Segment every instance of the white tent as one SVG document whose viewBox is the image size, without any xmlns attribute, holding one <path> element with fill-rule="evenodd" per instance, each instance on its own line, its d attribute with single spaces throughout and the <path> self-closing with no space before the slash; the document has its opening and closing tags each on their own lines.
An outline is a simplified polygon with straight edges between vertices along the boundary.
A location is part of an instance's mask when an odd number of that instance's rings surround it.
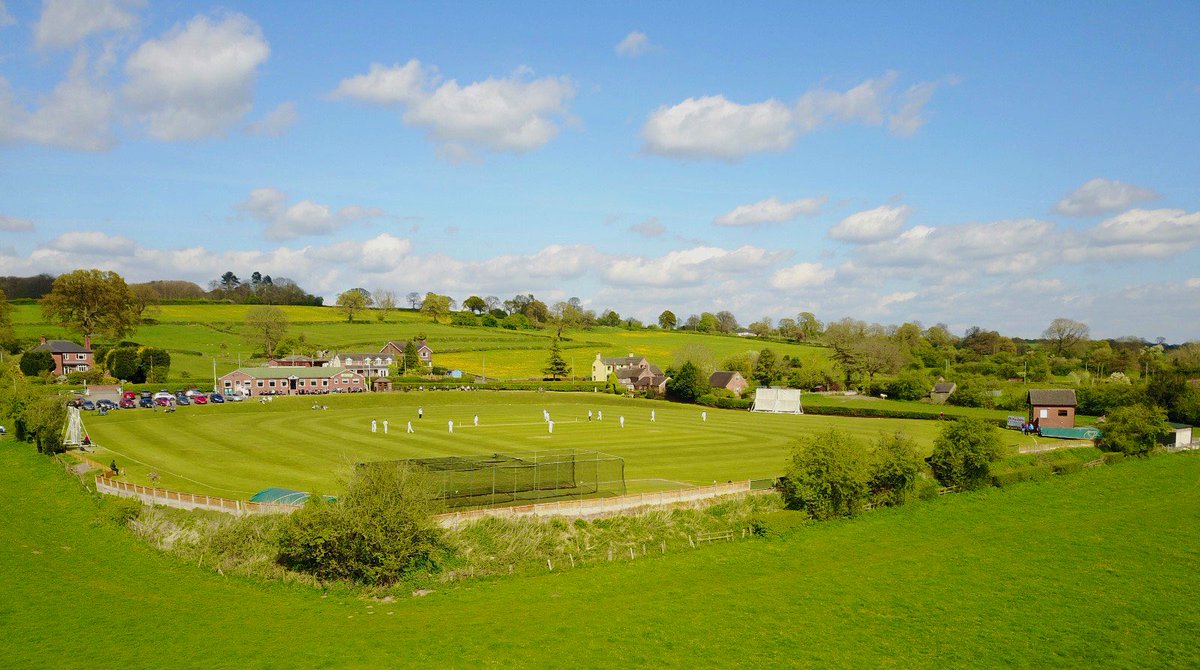
<svg viewBox="0 0 1200 670">
<path fill-rule="evenodd" d="M 801 393 L 800 389 L 776 388 L 759 388 L 756 392 L 752 411 L 759 412 L 803 414 L 801 402 Z"/>
</svg>

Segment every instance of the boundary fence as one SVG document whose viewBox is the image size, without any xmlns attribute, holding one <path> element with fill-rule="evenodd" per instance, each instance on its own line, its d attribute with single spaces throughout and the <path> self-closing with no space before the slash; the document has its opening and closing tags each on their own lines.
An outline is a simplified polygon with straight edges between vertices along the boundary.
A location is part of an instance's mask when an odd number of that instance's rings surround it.
<svg viewBox="0 0 1200 670">
<path fill-rule="evenodd" d="M 613 515 L 642 507 L 687 504 L 718 497 L 748 493 L 763 493 L 773 489 L 763 484 L 774 480 L 745 480 L 706 486 L 601 498 L 549 502 L 525 505 L 478 509 L 445 513 L 437 516 L 438 523 L 445 527 L 454 527 L 464 523 L 487 517 L 511 518 L 532 516 L 537 517 L 593 518 Z M 155 487 L 149 487 L 118 480 L 106 475 L 95 476 L 96 490 L 103 494 L 140 499 L 143 504 L 160 505 L 187 510 L 200 509 L 240 515 L 255 514 L 286 514 L 295 511 L 300 506 L 275 503 L 262 503 L 174 491 Z"/>
</svg>

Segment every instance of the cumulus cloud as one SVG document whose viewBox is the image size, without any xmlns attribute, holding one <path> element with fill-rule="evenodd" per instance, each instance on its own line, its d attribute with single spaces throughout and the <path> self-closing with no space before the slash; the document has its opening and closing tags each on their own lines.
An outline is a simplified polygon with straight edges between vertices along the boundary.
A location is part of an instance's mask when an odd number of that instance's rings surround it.
<svg viewBox="0 0 1200 670">
<path fill-rule="evenodd" d="M 1090 260 L 1125 260 L 1166 257 L 1178 254 L 1200 246 L 1200 212 L 1189 213 L 1178 209 L 1162 209 L 1150 210 L 1134 209 L 1106 220 L 1079 236 L 1071 237 L 1066 243 L 1065 257 L 1069 260 L 1079 262 Z"/>
<path fill-rule="evenodd" d="M 128 81 L 122 93 L 147 126 L 149 136 L 161 140 L 188 140 L 223 135 L 252 109 L 257 68 L 268 59 L 270 50 L 257 24 L 241 14 L 231 14 L 218 18 L 197 15 L 185 25 L 178 25 L 161 37 L 144 42 L 126 61 L 125 70 Z"/>
<path fill-rule="evenodd" d="M 844 92 L 819 88 L 806 92 L 791 106 L 774 99 L 746 104 L 733 102 L 720 95 L 687 99 L 673 106 L 661 106 L 651 114 L 642 129 L 643 151 L 668 157 L 694 159 L 709 158 L 735 162 L 752 153 L 787 150 L 798 136 L 815 131 L 819 128 L 846 123 L 881 125 L 888 119 L 892 135 L 910 136 L 924 124 L 924 110 L 937 87 L 950 80 L 918 83 L 900 95 L 898 105 L 891 90 L 899 77 L 895 72 L 888 72 L 880 77 L 868 79 Z"/>
<path fill-rule="evenodd" d="M 125 237 L 113 236 L 97 231 L 73 231 L 61 235 L 45 245 L 45 249 L 72 254 L 87 256 L 105 255 L 110 256 L 128 256 L 133 254 L 137 246 L 135 242 Z"/>
<path fill-rule="evenodd" d="M 775 100 L 743 105 L 719 95 L 699 98 L 689 98 L 672 107 L 663 106 L 651 114 L 642 130 L 645 151 L 653 154 L 681 158 L 715 158 L 733 162 L 753 153 L 784 150 L 790 147 L 795 137 L 795 131 L 791 126 L 792 114 L 786 105 Z"/>
<path fill-rule="evenodd" d="M 804 288 L 810 288 L 826 284 L 835 274 L 834 270 L 826 267 L 820 263 L 801 263 L 779 269 L 771 276 L 770 285 L 776 289 L 785 290 L 794 290 Z"/>
<path fill-rule="evenodd" d="M 93 34 L 128 31 L 137 25 L 137 17 L 133 11 L 145 5 L 144 0 L 44 0 L 42 14 L 34 28 L 35 45 L 39 48 L 64 48 L 73 46 Z M 3 25 L 4 10 L 0 5 L 0 25 Z"/>
<path fill-rule="evenodd" d="M 35 143 L 85 151 L 102 151 L 111 148 L 116 141 L 111 129 L 115 106 L 114 94 L 93 80 L 88 71 L 88 59 L 81 51 L 73 60 L 69 73 L 49 94 L 41 96 L 33 108 L 29 110 L 15 99 L 6 79 L 0 76 L 0 143 Z"/>
<path fill-rule="evenodd" d="M 643 237 L 649 238 L 661 236 L 666 230 L 665 226 L 659 223 L 657 217 L 652 217 L 629 227 L 629 231 L 637 234 Z"/>
<path fill-rule="evenodd" d="M 620 56 L 631 57 L 635 57 L 650 51 L 653 47 L 645 33 L 638 31 L 632 31 L 620 42 L 614 48 L 615 52 Z"/>
<path fill-rule="evenodd" d="M 35 227 L 32 221 L 3 215 L 0 215 L 0 231 L 7 232 L 26 232 L 33 231 Z"/>
<path fill-rule="evenodd" d="M 267 238 L 273 240 L 286 240 L 304 236 L 332 234 L 348 225 L 381 216 L 383 212 L 379 209 L 354 205 L 335 210 L 328 205 L 317 203 L 310 200 L 304 200 L 288 205 L 286 196 L 282 191 L 272 188 L 261 188 L 253 190 L 247 199 L 235 206 L 238 210 L 267 225 L 265 232 Z"/>
<path fill-rule="evenodd" d="M 886 205 L 850 215 L 831 228 L 829 234 L 831 238 L 858 244 L 869 244 L 894 237 L 903 226 L 912 210 L 907 206 L 886 206 Z"/>
<path fill-rule="evenodd" d="M 1104 178 L 1096 178 L 1087 182 L 1077 189 L 1060 200 L 1054 207 L 1054 211 L 1068 216 L 1091 216 L 1123 209 L 1135 203 L 1160 198 L 1159 194 L 1151 190 L 1128 183 Z"/>
<path fill-rule="evenodd" d="M 404 106 L 402 120 L 408 125 L 423 128 L 439 148 L 441 155 L 453 161 L 472 159 L 479 148 L 495 151 L 522 153 L 544 146 L 558 134 L 562 120 L 569 118 L 568 102 L 574 97 L 575 88 L 569 79 L 562 77 L 529 78 L 529 71 L 525 67 L 506 78 L 490 78 L 463 86 L 455 80 L 442 81 L 435 68 L 425 66 L 414 58 L 404 65 L 385 66 L 373 63 L 367 73 L 343 80 L 330 95 L 335 98 L 345 98 L 373 104 Z"/>
<path fill-rule="evenodd" d="M 813 215 L 819 213 L 822 206 L 827 200 L 827 195 L 789 201 L 780 201 L 776 196 L 754 203 L 738 206 L 731 211 L 714 219 L 714 224 L 720 226 L 751 226 L 769 223 L 780 223 L 790 221 L 801 215 Z"/>
<path fill-rule="evenodd" d="M 244 130 L 247 134 L 260 136 L 279 137 L 286 133 L 299 119 L 294 102 L 288 101 L 281 104 L 258 120 L 246 126 Z"/>
<path fill-rule="evenodd" d="M 612 258 L 602 270 L 602 277 L 608 282 L 615 285 L 673 287 L 702 284 L 720 277 L 762 267 L 776 262 L 786 254 L 746 245 L 732 250 L 705 246 L 673 251 L 656 258 L 637 256 Z"/>
</svg>

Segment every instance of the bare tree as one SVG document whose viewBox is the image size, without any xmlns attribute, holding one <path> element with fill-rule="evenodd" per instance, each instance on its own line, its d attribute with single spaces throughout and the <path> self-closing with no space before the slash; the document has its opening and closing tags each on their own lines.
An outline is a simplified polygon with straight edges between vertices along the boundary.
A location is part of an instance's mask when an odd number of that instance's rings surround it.
<svg viewBox="0 0 1200 670">
<path fill-rule="evenodd" d="M 1052 346 L 1056 355 L 1063 356 L 1073 354 L 1077 345 L 1088 340 L 1089 336 L 1089 327 L 1081 322 L 1066 318 L 1055 318 L 1042 334 L 1042 338 L 1048 340 Z"/>
<path fill-rule="evenodd" d="M 421 305 L 422 297 L 420 293 L 416 291 L 412 291 L 407 294 L 406 299 L 410 305 L 412 309 L 417 309 Z"/>
<path fill-rule="evenodd" d="M 387 289 L 377 289 L 373 294 L 377 311 L 378 320 L 385 321 L 389 312 L 396 308 L 397 304 L 397 297 L 394 291 Z"/>
<path fill-rule="evenodd" d="M 286 333 L 289 327 L 289 322 L 284 312 L 277 307 L 265 306 L 257 306 L 248 310 L 245 321 L 245 335 L 248 341 L 255 345 L 262 343 L 266 356 L 271 356 L 275 348 Z"/>
</svg>

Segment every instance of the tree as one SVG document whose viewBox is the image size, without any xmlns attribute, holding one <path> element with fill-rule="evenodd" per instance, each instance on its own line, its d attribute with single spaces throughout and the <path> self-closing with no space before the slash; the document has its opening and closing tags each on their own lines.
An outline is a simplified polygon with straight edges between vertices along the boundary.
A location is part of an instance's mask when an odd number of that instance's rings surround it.
<svg viewBox="0 0 1200 670">
<path fill-rule="evenodd" d="M 388 289 L 377 289 L 374 293 L 375 304 L 378 311 L 378 321 L 385 321 L 390 311 L 396 308 L 397 304 L 397 298 L 395 292 Z"/>
<path fill-rule="evenodd" d="M 933 453 L 929 460 L 934 476 L 945 486 L 966 489 L 973 489 L 987 484 L 990 472 L 990 463 L 1000 456 L 1001 445 L 995 426 L 983 419 L 967 418 L 947 423 L 935 440 Z"/>
<path fill-rule="evenodd" d="M 12 316 L 13 308 L 3 290 L 0 288 L 0 347 L 7 348 L 15 341 L 15 337 L 12 320 Z"/>
<path fill-rule="evenodd" d="M 476 295 L 472 295 L 463 301 L 462 305 L 465 308 L 476 314 L 482 314 L 487 308 L 487 304 L 484 299 Z"/>
<path fill-rule="evenodd" d="M 138 365 L 141 378 L 147 383 L 162 383 L 166 381 L 170 372 L 171 358 L 169 353 L 166 349 L 155 347 L 142 347 L 138 352 Z"/>
<path fill-rule="evenodd" d="M 160 310 L 157 304 L 161 299 L 161 296 L 156 289 L 147 283 L 130 285 L 130 290 L 133 297 L 132 307 L 139 323 L 146 317 L 157 314 Z"/>
<path fill-rule="evenodd" d="M 24 375 L 28 377 L 35 377 L 47 372 L 52 371 L 55 367 L 55 362 L 51 352 L 43 350 L 35 350 L 26 352 L 21 356 L 19 368 Z"/>
<path fill-rule="evenodd" d="M 720 324 L 716 316 L 708 312 L 703 312 L 700 317 L 695 329 L 698 332 L 711 333 L 718 332 L 720 328 Z"/>
<path fill-rule="evenodd" d="M 814 519 L 822 520 L 842 516 L 853 516 L 863 508 L 869 494 L 869 471 L 862 446 L 846 433 L 833 429 L 810 436 L 793 441 L 792 461 L 781 481 L 782 496 L 788 508 L 807 511 Z"/>
<path fill-rule="evenodd" d="M 617 311 L 609 309 L 605 309 L 597 321 L 598 325 L 615 327 L 622 325 L 622 319 Z"/>
<path fill-rule="evenodd" d="M 46 396 L 30 400 L 24 410 L 23 422 L 26 435 L 33 438 L 39 452 L 47 454 L 53 454 L 62 451 L 61 437 L 66 419 L 66 409 L 65 404 L 59 396 Z"/>
<path fill-rule="evenodd" d="M 108 351 L 105 358 L 105 366 L 111 376 L 119 380 L 137 383 L 144 381 L 137 346 L 119 346 Z"/>
<path fill-rule="evenodd" d="M 768 336 L 772 330 L 772 321 L 770 317 L 765 316 L 758 321 L 752 322 L 748 327 L 749 331 L 760 337 Z"/>
<path fill-rule="evenodd" d="M 676 316 L 671 310 L 665 310 L 658 316 L 658 322 L 661 328 L 665 330 L 673 330 L 676 326 L 678 321 Z"/>
<path fill-rule="evenodd" d="M 434 322 L 438 322 L 440 318 L 448 317 L 450 310 L 450 301 L 449 297 L 430 292 L 425 295 L 420 308 L 421 313 L 425 314 L 430 316 Z"/>
<path fill-rule="evenodd" d="M 413 340 L 409 340 L 404 347 L 403 358 L 404 368 L 405 374 L 409 371 L 421 371 L 421 361 L 419 355 L 418 349 Z"/>
<path fill-rule="evenodd" d="M 921 468 L 921 459 L 914 442 L 898 432 L 891 435 L 879 437 L 873 452 L 869 485 L 873 500 L 878 504 L 889 505 L 899 505 L 904 503 L 909 494 L 913 491 L 920 476 Z"/>
<path fill-rule="evenodd" d="M 797 322 L 797 326 L 801 339 L 806 341 L 815 339 L 821 336 L 823 332 L 823 324 L 810 312 L 802 312 L 798 315 Z"/>
<path fill-rule="evenodd" d="M 416 309 L 420 306 L 421 302 L 421 296 L 419 292 L 415 291 L 411 291 L 406 295 L 406 299 L 412 309 Z"/>
<path fill-rule="evenodd" d="M 231 271 L 227 271 L 218 279 L 218 284 L 223 290 L 232 291 L 242 285 L 241 282 L 237 276 Z"/>
<path fill-rule="evenodd" d="M 485 303 L 488 311 L 490 311 L 502 308 L 502 301 L 497 296 L 489 295 L 484 298 Z M 502 318 L 501 316 L 496 318 Z"/>
<path fill-rule="evenodd" d="M 566 377 L 568 373 L 568 367 L 562 355 L 559 339 L 555 338 L 552 342 L 548 364 L 543 370 L 543 373 L 551 376 L 553 380 L 557 380 L 561 377 Z"/>
<path fill-rule="evenodd" d="M 311 496 L 308 503 L 289 517 L 280 530 L 278 562 L 290 568 L 309 573 L 323 580 L 345 579 L 368 584 L 386 586 L 401 579 L 410 572 L 434 569 L 445 548 L 443 532 L 433 516 L 443 508 L 437 500 L 438 483 L 422 469 L 402 461 L 391 461 L 367 464 L 354 468 L 344 493 L 334 503 L 319 495 Z"/>
<path fill-rule="evenodd" d="M 783 363 L 771 349 L 767 348 L 760 351 L 753 368 L 752 375 L 757 383 L 764 386 L 771 386 L 784 377 L 785 369 Z"/>
<path fill-rule="evenodd" d="M 1097 446 L 1105 451 L 1120 452 L 1128 456 L 1145 456 L 1158 444 L 1164 441 L 1172 433 L 1164 409 L 1143 404 L 1134 404 L 1115 408 L 1107 415 L 1102 437 L 1097 441 Z"/>
<path fill-rule="evenodd" d="M 738 330 L 739 326 L 736 318 L 730 311 L 722 310 L 715 315 L 718 325 L 718 331 L 724 333 L 732 333 Z"/>
<path fill-rule="evenodd" d="M 352 323 L 355 315 L 369 307 L 369 302 L 365 291 L 358 289 L 351 289 L 339 294 L 336 302 L 337 306 L 347 315 L 348 321 Z"/>
<path fill-rule="evenodd" d="M 248 310 L 245 320 L 245 336 L 253 345 L 262 344 L 264 354 L 269 357 L 273 355 L 276 345 L 285 337 L 290 325 L 286 314 L 280 308 L 268 306 L 257 306 Z"/>
<path fill-rule="evenodd" d="M 867 374 L 870 381 L 874 381 L 874 376 L 878 373 L 891 374 L 897 372 L 909 359 L 896 343 L 882 336 L 868 337 L 857 345 L 858 354 L 857 359 L 858 368 Z"/>
<path fill-rule="evenodd" d="M 41 299 L 42 313 L 48 320 L 84 337 L 101 334 L 117 340 L 134 331 L 139 320 L 135 308 L 135 298 L 124 280 L 118 273 L 96 269 L 86 270 L 81 269 L 58 277 L 54 282 L 51 292 Z"/>
<path fill-rule="evenodd" d="M 1087 341 L 1089 334 L 1089 329 L 1087 325 L 1081 322 L 1066 318 L 1055 318 L 1042 334 L 1042 338 L 1048 340 L 1052 346 L 1055 354 L 1059 356 L 1069 356 L 1073 354 L 1077 345 Z"/>
<path fill-rule="evenodd" d="M 698 367 L 691 362 L 687 362 L 679 368 L 667 382 L 667 395 L 674 399 L 685 402 L 694 402 L 710 390 L 707 377 L 703 377 Z"/>
</svg>

